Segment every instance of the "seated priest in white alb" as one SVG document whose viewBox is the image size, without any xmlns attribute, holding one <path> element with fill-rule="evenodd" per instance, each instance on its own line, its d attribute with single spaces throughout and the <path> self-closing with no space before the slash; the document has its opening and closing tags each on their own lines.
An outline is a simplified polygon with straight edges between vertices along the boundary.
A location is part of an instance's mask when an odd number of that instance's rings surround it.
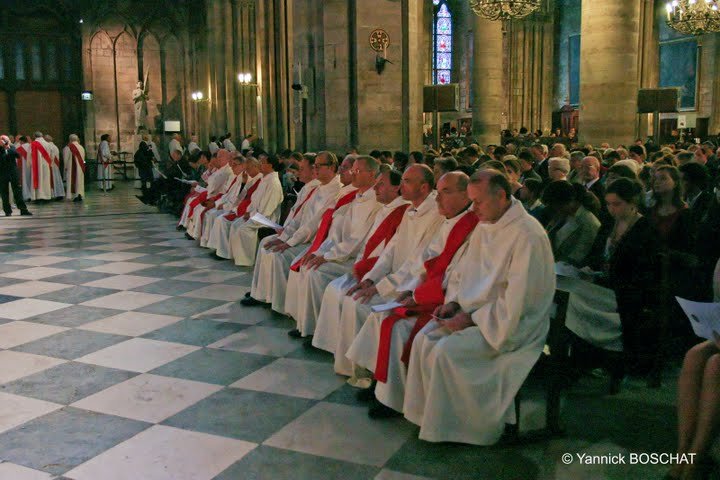
<svg viewBox="0 0 720 480">
<path fill-rule="evenodd" d="M 384 218 L 397 208 L 403 209 L 386 223 L 386 228 L 373 238 L 369 254 L 373 253 L 383 241 L 382 234 L 391 235 L 397 227 L 406 204 L 398 194 L 399 175 L 396 171 L 396 186 L 391 185 L 389 165 L 386 172 L 378 175 L 380 162 L 372 157 L 360 156 L 355 159 L 353 185 L 357 186 L 356 199 L 337 212 L 338 218 L 334 221 L 328 237 L 313 255 L 302 266 L 297 273 L 291 270 L 288 280 L 288 292 L 294 292 L 294 297 L 286 296 L 286 313 L 296 320 L 298 330 L 301 336 L 310 336 L 314 334 L 317 317 L 319 313 L 324 292 L 330 282 L 351 272 L 358 256 L 362 257 L 363 250 L 377 226 L 376 220 L 379 215 Z"/>
<path fill-rule="evenodd" d="M 49 153 L 52 160 L 51 168 L 52 174 L 51 186 L 52 190 L 52 197 L 57 200 L 65 196 L 65 185 L 64 185 L 60 167 L 61 166 L 60 159 L 60 150 L 53 142 L 53 137 L 47 134 L 43 136 L 49 146 Z"/>
<path fill-rule="evenodd" d="M 514 423 L 514 398 L 543 350 L 549 328 L 549 317 L 555 289 L 554 261 L 549 240 L 542 226 L 512 197 L 509 183 L 504 176 L 494 170 L 480 170 L 473 175 L 469 190 L 475 209 L 482 221 L 473 233 L 466 258 L 448 285 L 446 303 L 433 313 L 444 320 L 429 322 L 415 338 L 410 357 L 403 410 L 406 418 L 420 426 L 420 439 L 436 442 L 458 442 L 490 446 L 501 437 L 506 423 Z"/>
<path fill-rule="evenodd" d="M 467 194 L 468 176 L 461 172 L 449 172 L 440 178 L 437 187 L 438 210 L 445 218 L 427 247 L 407 271 L 407 275 L 397 288 L 401 292 L 395 300 L 403 305 L 388 312 L 371 313 L 347 352 L 347 357 L 361 367 L 373 371 L 377 384 L 369 412 L 370 418 L 381 418 L 398 415 L 402 411 L 406 371 L 405 366 L 413 337 L 431 318 L 433 310 L 444 303 L 444 296 L 449 277 L 456 271 L 466 250 L 467 241 L 478 222 L 478 216 L 470 209 L 471 203 Z"/>
<path fill-rule="evenodd" d="M 379 256 L 373 257 L 354 268 L 353 272 L 331 282 L 324 294 L 312 344 L 316 347 L 335 354 L 334 368 L 336 373 L 353 377 L 351 384 L 355 385 L 358 378 L 367 379 L 365 387 L 369 386 L 370 373 L 354 372 L 352 363 L 345 355 L 350 345 L 371 312 L 371 307 L 394 300 L 399 294 L 396 288 L 403 277 L 407 265 L 420 256 L 444 218 L 438 213 L 433 170 L 423 164 L 414 164 L 407 168 L 401 177 L 400 190 L 402 198 L 411 204 L 404 214 L 395 234 L 385 244 Z"/>
<path fill-rule="evenodd" d="M 229 234 L 230 258 L 233 258 L 236 266 L 254 266 L 258 243 L 258 231 L 263 225 L 249 219 L 254 215 L 259 214 L 273 222 L 279 222 L 284 195 L 278 172 L 282 169 L 282 164 L 276 156 L 259 155 L 260 167 L 263 177 L 246 212 L 232 223 Z"/>
<path fill-rule="evenodd" d="M 31 200 L 51 200 L 53 191 L 52 186 L 52 158 L 50 154 L 51 149 L 50 146 L 44 138 L 42 132 L 34 132 L 34 140 L 30 143 L 31 178 Z"/>
<path fill-rule="evenodd" d="M 199 240 L 203 231 L 203 227 L 208 219 L 208 215 L 213 219 L 218 207 L 228 203 L 232 204 L 237 197 L 243 184 L 243 180 L 244 164 L 245 159 L 241 156 L 234 156 L 229 163 L 232 172 L 226 181 L 220 192 L 210 197 L 195 208 L 193 215 L 188 218 L 186 236 L 190 238 Z"/>
<path fill-rule="evenodd" d="M 85 149 L 79 142 L 79 137 L 75 134 L 70 134 L 67 145 L 63 149 L 63 161 L 65 170 L 66 186 L 66 190 L 65 199 L 78 202 L 82 201 L 84 194 L 84 176 L 86 168 L 85 161 Z"/>
<path fill-rule="evenodd" d="M 221 193 L 223 188 L 232 174 L 232 168 L 229 166 L 229 162 L 232 157 L 231 153 L 226 150 L 220 150 L 215 158 L 211 159 L 208 165 L 208 169 L 211 173 L 204 178 L 207 183 L 206 187 L 195 185 L 192 192 L 187 197 L 185 203 L 178 225 L 186 228 L 189 218 L 191 218 L 196 208 L 208 199 Z"/>
<path fill-rule="evenodd" d="M 259 188 L 263 175 L 260 169 L 260 161 L 254 157 L 246 157 L 244 164 L 246 179 L 241 188 L 236 205 L 231 211 L 225 212 L 213 218 L 212 225 L 208 224 L 210 231 L 207 242 L 206 247 L 212 250 L 221 249 L 222 253 L 229 250 L 229 245 L 228 236 L 232 222 L 247 211 L 255 193 Z M 216 258 L 226 259 L 230 257 L 226 255 L 221 256 L 215 253 L 211 254 Z"/>
<path fill-rule="evenodd" d="M 293 260 L 297 255 L 306 250 L 314 238 L 328 210 L 330 217 L 337 202 L 355 189 L 351 184 L 352 177 L 350 173 L 354 157 L 346 157 L 340 167 L 335 155 L 328 151 L 323 151 L 317 154 L 314 165 L 317 178 L 321 184 L 317 191 L 302 209 L 300 223 L 294 224 L 295 230 L 290 226 L 281 232 L 277 238 L 270 240 L 259 249 L 254 270 L 251 290 L 241 302 L 244 306 L 253 306 L 270 304 L 272 309 L 282 314 L 284 310 L 288 275 Z M 338 175 L 340 168 L 342 172 Z"/>
</svg>

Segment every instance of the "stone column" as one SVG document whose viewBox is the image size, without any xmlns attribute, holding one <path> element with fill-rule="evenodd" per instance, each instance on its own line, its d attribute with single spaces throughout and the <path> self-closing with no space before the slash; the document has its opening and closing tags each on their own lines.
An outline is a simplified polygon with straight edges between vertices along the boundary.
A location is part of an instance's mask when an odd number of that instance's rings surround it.
<svg viewBox="0 0 720 480">
<path fill-rule="evenodd" d="M 498 143 L 500 136 L 502 109 L 505 98 L 502 85 L 503 75 L 503 39 L 502 26 L 500 22 L 490 21 L 477 16 L 474 20 L 473 79 L 472 87 L 473 103 L 473 136 L 481 146 Z"/>
<path fill-rule="evenodd" d="M 582 142 L 597 144 L 608 141 L 611 145 L 631 142 L 637 135 L 637 93 L 640 86 L 639 75 L 640 14 L 641 0 L 582 0 L 582 6 L 580 88 L 579 134 Z"/>
</svg>

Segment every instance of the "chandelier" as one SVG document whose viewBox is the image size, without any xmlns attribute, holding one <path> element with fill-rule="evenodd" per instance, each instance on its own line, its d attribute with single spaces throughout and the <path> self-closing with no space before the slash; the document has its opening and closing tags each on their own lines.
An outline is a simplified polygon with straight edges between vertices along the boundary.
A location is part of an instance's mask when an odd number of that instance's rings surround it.
<svg viewBox="0 0 720 480">
<path fill-rule="evenodd" d="M 470 7 L 475 14 L 490 20 L 503 20 L 503 21 L 522 18 L 527 16 L 540 8 L 542 0 L 469 0 Z"/>
<path fill-rule="evenodd" d="M 719 0 L 674 0 L 666 4 L 667 18 L 667 25 L 683 34 L 690 35 L 698 35 L 720 31 L 720 21 Z"/>
</svg>

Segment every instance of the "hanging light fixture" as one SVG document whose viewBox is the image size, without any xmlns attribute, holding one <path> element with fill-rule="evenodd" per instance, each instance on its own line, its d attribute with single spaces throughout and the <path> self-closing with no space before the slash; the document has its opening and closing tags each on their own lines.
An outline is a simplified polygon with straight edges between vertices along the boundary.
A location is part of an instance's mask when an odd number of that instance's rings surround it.
<svg viewBox="0 0 720 480">
<path fill-rule="evenodd" d="M 668 26 L 681 33 L 688 35 L 699 35 L 707 33 L 720 32 L 720 0 L 674 0 L 666 4 L 667 18 L 667 22 Z"/>
<path fill-rule="evenodd" d="M 470 7 L 476 15 L 480 16 L 493 21 L 498 20 L 504 21 L 523 18 L 538 10 L 541 6 L 542 0 L 469 0 Z"/>
</svg>

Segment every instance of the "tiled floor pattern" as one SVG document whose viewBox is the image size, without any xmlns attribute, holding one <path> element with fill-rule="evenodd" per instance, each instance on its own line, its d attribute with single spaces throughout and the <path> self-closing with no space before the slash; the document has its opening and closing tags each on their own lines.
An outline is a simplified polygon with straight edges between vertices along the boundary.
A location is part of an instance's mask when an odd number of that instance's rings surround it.
<svg viewBox="0 0 720 480">
<path fill-rule="evenodd" d="M 449 444 L 431 444 L 417 440 L 417 428 L 404 420 L 371 421 L 342 378 L 333 374 L 330 355 L 304 349 L 299 342 L 287 337 L 288 320 L 263 309 L 246 309 L 236 302 L 250 286 L 249 270 L 214 260 L 175 230 L 172 217 L 155 213 L 55 219 L 0 219 L 0 462 L 0 480 L 49 479 L 100 480 L 271 479 L 343 479 L 418 480 L 430 478 L 497 479 L 659 478 L 666 468 L 655 466 L 566 466 L 560 461 L 563 452 L 671 452 L 674 447 L 674 395 L 672 378 L 662 390 L 648 390 L 640 383 L 628 383 L 618 397 L 603 395 L 603 381 L 588 381 L 570 391 L 563 406 L 567 437 L 523 446 L 483 448 Z M 523 403 L 523 425 L 535 425 L 542 417 L 541 396 Z M 54 203 L 35 207 L 40 217 L 53 215 Z M 85 205 L 74 205 L 79 215 L 96 200 L 91 193 Z M 128 210 L 138 206 L 132 202 L 112 208 Z"/>
</svg>

